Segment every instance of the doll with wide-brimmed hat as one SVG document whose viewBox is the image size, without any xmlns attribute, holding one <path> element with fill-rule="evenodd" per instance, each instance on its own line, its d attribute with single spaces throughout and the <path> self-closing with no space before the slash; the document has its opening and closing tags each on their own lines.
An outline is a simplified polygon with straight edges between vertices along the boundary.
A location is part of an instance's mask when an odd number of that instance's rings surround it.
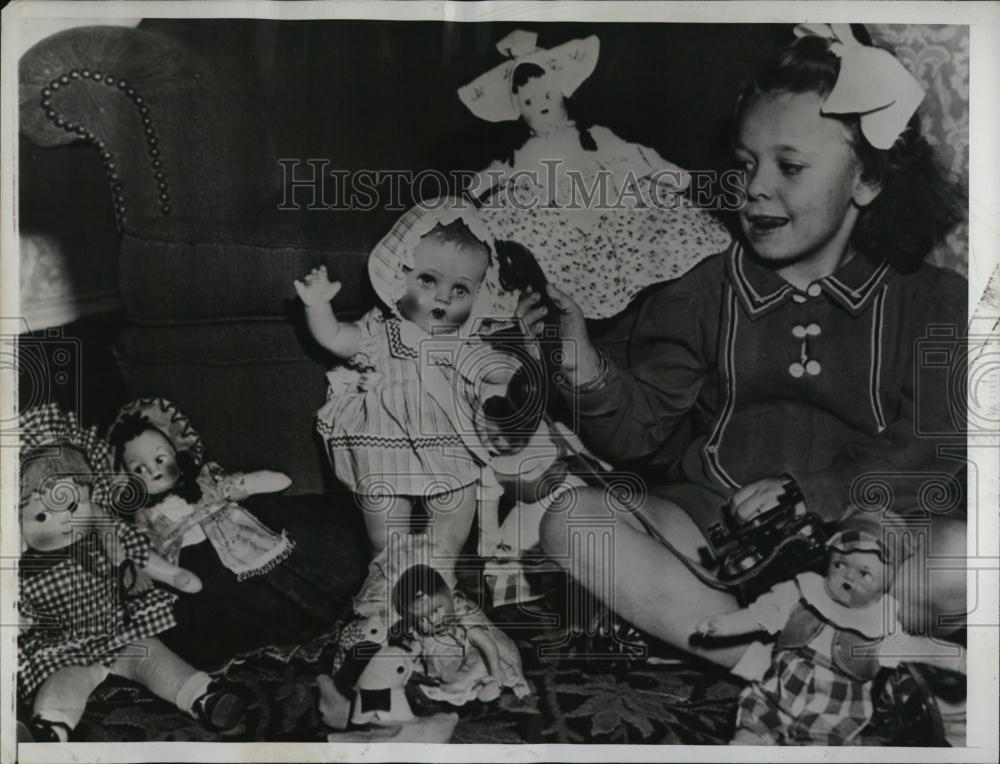
<svg viewBox="0 0 1000 764">
<path fill-rule="evenodd" d="M 595 35 L 549 48 L 537 46 L 538 34 L 518 29 L 496 43 L 504 61 L 457 91 L 464 105 L 477 117 L 489 122 L 522 121 L 527 134 L 511 155 L 498 158 L 478 174 L 469 191 L 480 200 L 482 217 L 497 240 L 513 240 L 530 249 L 553 285 L 573 298 L 589 319 L 607 318 L 620 313 L 641 290 L 652 284 L 678 277 L 706 257 L 726 248 L 731 238 L 723 226 L 706 212 L 693 208 L 681 194 L 690 182 L 689 174 L 653 149 L 621 139 L 607 127 L 587 124 L 575 118 L 573 95 L 593 72 L 598 62 L 599 40 Z"/>
</svg>

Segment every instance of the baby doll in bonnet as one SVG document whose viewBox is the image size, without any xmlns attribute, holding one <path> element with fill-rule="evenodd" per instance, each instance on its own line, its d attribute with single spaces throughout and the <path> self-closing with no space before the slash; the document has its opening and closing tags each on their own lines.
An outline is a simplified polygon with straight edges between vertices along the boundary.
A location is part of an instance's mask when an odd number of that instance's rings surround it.
<svg viewBox="0 0 1000 764">
<path fill-rule="evenodd" d="M 830 555 L 826 577 L 807 571 L 777 585 L 746 608 L 705 618 L 695 629 L 707 638 L 723 638 L 763 631 L 777 636 L 773 646 L 758 642 L 751 645 L 733 672 L 752 680 L 740 697 L 733 744 L 844 745 L 854 742 L 873 715 L 871 684 L 880 666 L 893 666 L 908 659 L 965 672 L 965 655 L 956 645 L 945 656 L 940 645 L 927 638 L 904 634 L 898 620 L 898 604 L 888 592 L 900 561 L 884 542 L 883 526 L 878 519 L 859 511 L 849 511 L 827 543 Z"/>
<path fill-rule="evenodd" d="M 80 428 L 75 417 L 51 405 L 25 411 L 20 420 L 22 442 L 20 491 L 22 554 L 19 565 L 19 588 L 22 628 L 18 640 L 18 692 L 20 700 L 31 708 L 29 721 L 18 726 L 19 742 L 66 742 L 76 729 L 92 692 L 111 674 L 133 680 L 215 730 L 229 729 L 240 723 L 244 699 L 168 649 L 160 638 L 175 626 L 175 593 L 151 586 L 154 579 L 190 594 L 202 588 L 197 577 L 160 557 L 142 534 L 117 519 L 110 508 L 127 500 L 129 492 L 112 481 L 110 450 L 93 428 Z"/>
<path fill-rule="evenodd" d="M 339 574 L 329 567 L 331 549 L 324 548 L 324 539 L 301 528 L 296 540 L 289 536 L 285 517 L 279 530 L 272 529 L 241 503 L 256 494 L 280 492 L 291 483 L 285 474 L 267 470 L 228 474 L 219 464 L 207 460 L 202 438 L 191 422 L 174 403 L 161 398 L 141 398 L 123 407 L 109 432 L 117 466 L 142 481 L 142 505 L 134 514 L 135 527 L 149 537 L 154 549 L 168 559 L 198 573 L 204 584 L 203 590 L 178 602 L 178 627 L 166 638 L 173 649 L 195 664 L 214 668 L 241 652 L 263 647 L 299 644 L 333 628 L 338 616 L 325 583 Z"/>
<path fill-rule="evenodd" d="M 608 127 L 583 124 L 573 118 L 573 94 L 595 69 L 600 44 L 597 36 L 573 40 L 550 49 L 537 47 L 537 34 L 519 29 L 503 38 L 496 47 L 507 60 L 458 90 L 459 98 L 474 115 L 489 122 L 523 121 L 529 135 L 510 157 L 500 157 L 479 173 L 469 191 L 482 202 L 481 215 L 495 237 L 519 242 L 532 251 L 551 283 L 579 304 L 587 318 L 598 319 L 617 315 L 643 288 L 681 275 L 703 259 L 726 248 L 731 238 L 723 226 L 706 212 L 693 208 L 681 194 L 690 182 L 688 172 L 662 158 L 655 150 L 619 138 Z"/>
<path fill-rule="evenodd" d="M 341 284 L 330 281 L 324 265 L 294 284 L 305 306 L 307 322 L 316 340 L 344 362 L 328 373 L 328 401 L 317 413 L 317 425 L 338 478 L 351 488 L 362 507 L 369 539 L 376 554 L 385 548 L 392 528 L 405 530 L 417 503 L 427 508 L 433 538 L 443 555 L 458 555 L 468 536 L 477 505 L 497 502 L 500 491 L 489 465 L 491 455 L 477 433 L 477 413 L 487 385 L 504 383 L 514 368 L 479 335 L 489 321 L 513 317 L 517 298 L 501 289 L 493 239 L 468 200 L 444 198 L 424 201 L 405 213 L 372 251 L 368 264 L 370 280 L 381 303 L 355 322 L 339 321 L 330 304 Z"/>
</svg>

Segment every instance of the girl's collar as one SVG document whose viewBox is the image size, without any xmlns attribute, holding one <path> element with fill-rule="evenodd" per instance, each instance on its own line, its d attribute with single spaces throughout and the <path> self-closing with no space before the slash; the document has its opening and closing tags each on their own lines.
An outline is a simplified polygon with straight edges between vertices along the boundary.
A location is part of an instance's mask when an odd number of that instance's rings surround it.
<svg viewBox="0 0 1000 764">
<path fill-rule="evenodd" d="M 851 630 L 871 639 L 883 637 L 887 630 L 888 622 L 896 617 L 897 604 L 894 598 L 887 594 L 875 602 L 863 608 L 848 608 L 834 601 L 826 591 L 825 578 L 817 573 L 811 571 L 800 574 L 795 578 L 805 602 L 825 619 L 838 628 Z"/>
</svg>

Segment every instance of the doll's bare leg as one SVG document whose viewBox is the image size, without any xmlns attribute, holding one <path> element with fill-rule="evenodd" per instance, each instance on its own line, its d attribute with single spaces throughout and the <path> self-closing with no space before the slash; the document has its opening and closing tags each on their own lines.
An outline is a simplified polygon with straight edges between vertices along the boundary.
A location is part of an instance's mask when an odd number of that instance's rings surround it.
<svg viewBox="0 0 1000 764">
<path fill-rule="evenodd" d="M 202 582 L 195 574 L 169 562 L 157 554 L 150 552 L 144 571 L 153 579 L 164 583 L 180 591 L 187 593 L 196 593 L 202 589 Z"/>
<path fill-rule="evenodd" d="M 85 709 L 89 697 L 109 673 L 106 667 L 98 664 L 91 666 L 72 666 L 59 669 L 47 678 L 39 688 L 33 702 L 33 714 L 46 722 L 55 723 L 57 736 L 67 734 L 59 725 L 65 725 L 71 730 L 76 728 Z"/>
<path fill-rule="evenodd" d="M 696 625 L 705 617 L 737 609 L 735 598 L 702 582 L 673 554 L 639 527 L 634 517 L 608 504 L 602 490 L 580 487 L 567 493 L 563 499 L 554 503 L 542 521 L 541 535 L 543 546 L 551 557 L 602 602 L 637 627 L 674 646 L 729 668 L 734 666 L 747 648 L 747 643 L 732 644 L 691 641 Z M 697 560 L 697 549 L 705 544 L 703 536 L 687 514 L 674 505 L 656 497 L 648 497 L 643 508 L 644 515 L 686 556 Z"/>
<path fill-rule="evenodd" d="M 408 497 L 379 495 L 371 496 L 358 494 L 357 499 L 362 509 L 367 533 L 375 556 L 386 547 L 391 533 L 408 533 L 412 512 L 412 502 Z"/>
<path fill-rule="evenodd" d="M 175 705 L 195 718 L 216 729 L 227 729 L 235 725 L 243 715 L 244 701 L 232 693 L 220 690 L 211 693 L 210 686 L 213 680 L 206 672 L 197 670 L 155 638 L 148 638 L 134 644 L 113 663 L 110 671 L 144 686 L 159 697 Z"/>
<path fill-rule="evenodd" d="M 446 493 L 427 498 L 426 502 L 431 518 L 431 542 L 436 556 L 442 556 L 450 559 L 459 556 L 469 535 L 476 509 L 477 486 L 471 485 Z"/>
</svg>

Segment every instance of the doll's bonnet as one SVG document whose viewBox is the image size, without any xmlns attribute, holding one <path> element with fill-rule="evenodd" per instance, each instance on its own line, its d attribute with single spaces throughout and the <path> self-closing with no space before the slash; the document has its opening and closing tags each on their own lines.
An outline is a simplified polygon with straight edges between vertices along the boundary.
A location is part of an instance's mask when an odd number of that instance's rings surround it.
<svg viewBox="0 0 1000 764">
<path fill-rule="evenodd" d="M 405 269 L 413 267 L 415 250 L 421 239 L 438 225 L 445 226 L 461 219 L 473 236 L 486 246 L 489 252 L 489 262 L 485 275 L 474 302 L 471 318 L 508 318 L 513 315 L 518 295 L 506 291 L 501 287 L 498 261 L 492 237 L 470 201 L 451 197 L 442 197 L 421 202 L 402 215 L 389 232 L 373 249 L 368 260 L 369 276 L 376 295 L 397 317 L 401 317 L 396 303 L 404 296 L 406 288 Z"/>
<path fill-rule="evenodd" d="M 105 511 L 109 510 L 118 492 L 112 477 L 112 453 L 108 442 L 99 436 L 96 427 L 83 428 L 74 413 L 62 411 L 55 402 L 29 409 L 20 415 L 19 422 L 22 470 L 25 458 L 30 459 L 32 454 L 46 454 L 49 447 L 67 445 L 73 447 L 83 454 L 92 472 L 93 481 L 91 495 L 91 502 Z"/>
<path fill-rule="evenodd" d="M 499 41 L 496 47 L 508 60 L 475 79 L 458 90 L 459 98 L 475 116 L 492 123 L 519 119 L 521 115 L 512 90 L 513 73 L 519 64 L 531 63 L 539 66 L 553 77 L 564 97 L 570 97 L 593 72 L 599 55 L 599 40 L 596 35 L 570 41 L 549 49 L 537 47 L 537 33 L 517 29 Z"/>
<path fill-rule="evenodd" d="M 875 552 L 884 564 L 894 564 L 894 560 L 889 547 L 884 541 L 884 532 L 882 524 L 874 517 L 859 510 L 853 509 L 848 511 L 838 523 L 834 534 L 827 542 L 827 547 L 845 554 L 858 551 Z"/>
<path fill-rule="evenodd" d="M 177 453 L 188 452 L 195 467 L 201 467 L 205 460 L 205 449 L 200 435 L 191 424 L 190 419 L 181 412 L 174 403 L 166 399 L 158 398 L 139 398 L 124 406 L 119 412 L 109 431 L 112 434 L 127 418 L 138 415 L 144 417 L 170 441 Z"/>
</svg>

